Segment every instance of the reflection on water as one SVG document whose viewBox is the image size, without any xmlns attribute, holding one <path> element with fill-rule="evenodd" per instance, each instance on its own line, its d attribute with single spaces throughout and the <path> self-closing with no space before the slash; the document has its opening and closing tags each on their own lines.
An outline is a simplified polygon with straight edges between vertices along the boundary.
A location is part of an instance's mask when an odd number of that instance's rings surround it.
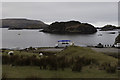
<svg viewBox="0 0 120 80">
<path fill-rule="evenodd" d="M 115 38 L 118 34 L 118 31 L 113 31 L 114 32 L 116 33 L 114 34 L 110 34 L 108 33 L 112 31 L 110 31 L 98 31 L 97 33 L 93 34 L 89 34 L 85 35 L 81 34 L 54 34 L 39 32 L 39 30 L 8 30 L 7 28 L 3 28 L 5 29 L 2 29 L 2 47 L 5 48 L 11 48 L 18 47 L 23 48 L 31 46 L 36 47 L 46 47 L 55 46 L 55 44 L 56 44 L 58 40 L 64 39 L 68 39 L 73 41 L 76 45 L 95 45 L 99 43 L 108 44 L 112 44 L 110 45 L 114 44 Z M 99 34 L 102 34 L 100 37 Z"/>
</svg>

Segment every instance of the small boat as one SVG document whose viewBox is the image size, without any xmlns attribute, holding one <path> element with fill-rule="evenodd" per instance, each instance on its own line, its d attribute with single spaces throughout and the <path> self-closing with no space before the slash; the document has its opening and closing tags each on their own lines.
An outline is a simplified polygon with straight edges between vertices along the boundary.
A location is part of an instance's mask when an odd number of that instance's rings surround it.
<svg viewBox="0 0 120 80">
<path fill-rule="evenodd" d="M 109 34 L 115 34 L 115 32 L 109 32 Z"/>
<path fill-rule="evenodd" d="M 19 32 L 18 35 L 21 35 Z"/>
</svg>

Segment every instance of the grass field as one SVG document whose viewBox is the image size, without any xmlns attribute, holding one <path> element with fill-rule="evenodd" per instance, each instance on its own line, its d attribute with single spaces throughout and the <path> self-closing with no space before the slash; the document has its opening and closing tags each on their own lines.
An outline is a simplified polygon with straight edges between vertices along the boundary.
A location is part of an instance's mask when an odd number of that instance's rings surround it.
<svg viewBox="0 0 120 80">
<path fill-rule="evenodd" d="M 32 78 L 32 76 L 36 77 L 37 78 L 116 78 L 118 77 L 117 73 L 113 74 L 109 74 L 107 73 L 103 70 L 98 70 L 94 68 L 90 69 L 88 67 L 84 67 L 82 70 L 82 72 L 72 72 L 71 69 L 65 69 L 65 71 L 60 70 L 56 71 L 52 70 L 54 71 L 48 70 L 39 70 L 41 69 L 37 66 L 18 66 L 12 67 L 8 65 L 3 65 L 3 75 L 6 75 L 7 78 Z"/>
<path fill-rule="evenodd" d="M 117 65 L 118 61 L 119 60 L 111 56 L 106 55 L 102 53 L 94 51 L 93 50 L 89 48 L 79 47 L 78 46 L 72 47 L 72 46 L 66 49 L 67 50 L 61 51 L 59 54 L 58 52 L 58 56 L 65 56 L 69 59 L 74 58 L 79 56 L 80 57 L 85 57 L 87 59 L 93 59 L 97 61 L 99 63 L 97 64 L 110 63 L 114 65 Z"/>
<path fill-rule="evenodd" d="M 66 66 L 64 70 L 60 70 L 62 69 L 58 67 L 58 70 L 52 70 L 46 69 L 48 70 L 40 69 L 40 66 L 32 65 L 28 65 L 21 66 L 16 64 L 16 62 L 15 63 L 16 65 L 15 66 L 11 66 L 12 62 L 11 64 L 7 63 L 3 64 L 2 69 L 3 76 L 9 78 L 30 78 L 34 77 L 39 78 L 117 78 L 118 76 L 118 70 L 115 71 L 117 72 L 110 73 L 106 72 L 106 70 L 105 69 L 101 69 L 101 67 L 105 67 L 107 70 L 107 68 L 111 70 L 112 69 L 116 69 L 116 67 L 118 63 L 118 59 L 107 55 L 102 53 L 96 52 L 89 48 L 85 48 L 76 46 L 71 46 L 60 52 L 54 52 L 53 57 L 51 58 L 55 58 L 64 57 L 59 59 L 64 59 L 65 56 L 65 61 L 67 60 L 69 62 L 72 60 L 75 62 L 72 64 L 70 63 L 66 63 L 69 65 L 67 68 Z M 37 57 L 37 60 L 41 60 L 41 56 L 40 58 L 39 54 L 33 53 L 33 51 L 27 51 L 29 52 L 23 51 L 14 51 L 14 55 L 17 55 L 18 57 L 19 58 L 15 58 L 16 56 L 13 57 L 13 62 L 17 60 L 19 64 L 19 60 L 20 61 L 22 62 L 27 60 L 29 63 L 29 60 L 32 60 L 31 58 L 33 58 L 33 60 L 32 64 L 35 62 Z M 77 63 L 75 63 L 78 58 L 79 57 L 81 58 L 79 59 L 84 59 L 85 62 L 82 62 L 83 64 L 82 68 L 80 72 L 74 71 L 73 72 L 71 68 Z M 6 58 L 10 59 L 10 56 L 6 53 L 10 51 L 9 50 L 5 50 L 2 54 L 3 56 L 7 56 Z M 87 60 L 89 62 L 89 60 L 92 60 L 92 62 L 86 64 L 85 64 Z M 50 55 L 43 55 L 45 56 L 43 58 L 47 56 L 49 58 Z M 47 53 L 48 54 L 50 53 L 51 54 L 52 52 L 45 52 L 45 54 Z M 54 59 L 51 60 L 54 62 Z M 50 67 L 48 64 L 47 67 Z M 65 62 L 64 65 L 66 65 L 66 64 Z M 5 59 L 4 59 L 5 61 L 7 60 Z M 61 63 L 59 60 L 58 63 L 60 62 Z M 36 57 L 33 56 L 35 55 Z M 26 64 L 25 62 L 24 64 Z M 57 55 L 54 55 L 55 54 Z M 12 57 L 11 58 L 12 60 Z M 49 62 L 48 63 L 49 65 Z M 59 67 L 59 64 L 58 65 Z"/>
</svg>

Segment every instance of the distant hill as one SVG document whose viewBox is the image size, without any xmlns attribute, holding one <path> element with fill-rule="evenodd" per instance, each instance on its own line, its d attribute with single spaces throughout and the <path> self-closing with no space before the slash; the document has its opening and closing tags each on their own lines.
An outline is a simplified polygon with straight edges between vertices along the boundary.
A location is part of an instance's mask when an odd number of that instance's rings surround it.
<svg viewBox="0 0 120 80">
<path fill-rule="evenodd" d="M 110 31 L 111 30 L 120 29 L 120 27 L 118 27 L 111 25 L 106 25 L 100 29 L 102 30 L 100 31 Z"/>
<path fill-rule="evenodd" d="M 82 23 L 78 21 L 70 21 L 66 22 L 55 22 L 49 25 L 49 27 L 47 27 L 47 28 L 43 30 L 43 32 L 54 33 L 74 33 L 87 34 L 91 34 L 97 32 L 96 28 L 92 25 L 87 23 Z"/>
<path fill-rule="evenodd" d="M 2 23 L 2 26 L 0 27 L 4 28 L 15 29 L 39 29 L 47 27 L 48 25 L 44 23 L 41 21 L 36 20 L 22 19 L 20 18 L 16 19 L 12 18 L 14 19 L 1 19 Z"/>
</svg>

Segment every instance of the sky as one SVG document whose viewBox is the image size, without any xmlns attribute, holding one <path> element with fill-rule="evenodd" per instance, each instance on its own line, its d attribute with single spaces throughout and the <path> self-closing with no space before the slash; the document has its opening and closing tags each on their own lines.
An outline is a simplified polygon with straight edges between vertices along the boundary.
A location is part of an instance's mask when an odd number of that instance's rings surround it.
<svg viewBox="0 0 120 80">
<path fill-rule="evenodd" d="M 119 0 L 1 0 L 1 2 L 119 2 Z"/>
<path fill-rule="evenodd" d="M 24 18 L 38 20 L 42 21 L 48 24 L 49 24 L 56 21 L 67 21 L 74 20 L 79 21 L 83 23 L 89 23 L 95 26 L 96 27 L 103 27 L 105 25 L 109 24 L 116 25 L 117 27 L 118 23 L 118 2 L 3 2 L 2 5 L 2 18 Z"/>
</svg>

